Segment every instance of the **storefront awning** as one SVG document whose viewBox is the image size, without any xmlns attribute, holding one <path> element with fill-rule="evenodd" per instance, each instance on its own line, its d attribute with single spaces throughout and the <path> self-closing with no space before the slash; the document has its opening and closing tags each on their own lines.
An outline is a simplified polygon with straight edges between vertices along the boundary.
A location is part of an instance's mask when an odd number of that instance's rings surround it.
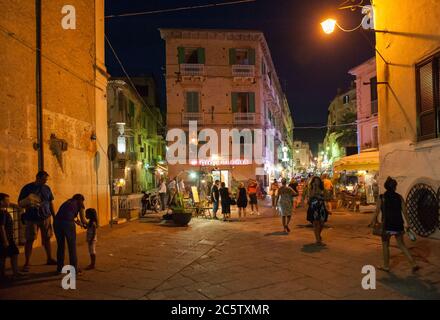
<svg viewBox="0 0 440 320">
<path fill-rule="evenodd" d="M 340 172 L 345 170 L 348 171 L 357 171 L 361 170 L 370 171 L 379 171 L 379 151 L 373 151 L 371 152 L 365 152 L 358 154 L 350 156 L 345 157 L 335 162 L 333 167 L 334 172 Z"/>
</svg>

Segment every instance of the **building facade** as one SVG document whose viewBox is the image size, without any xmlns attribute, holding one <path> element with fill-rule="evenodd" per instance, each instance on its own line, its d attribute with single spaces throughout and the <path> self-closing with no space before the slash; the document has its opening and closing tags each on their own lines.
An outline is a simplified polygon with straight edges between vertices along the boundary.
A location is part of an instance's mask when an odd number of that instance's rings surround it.
<svg viewBox="0 0 440 320">
<path fill-rule="evenodd" d="M 404 0 L 397 2 L 382 0 L 373 0 L 375 14 L 375 29 L 387 32 L 377 32 L 377 65 L 378 88 L 380 143 L 380 187 L 389 175 L 398 180 L 398 191 L 405 198 L 410 218 L 410 226 L 421 236 L 439 236 L 440 156 L 440 93 L 439 89 L 440 79 L 440 40 L 438 24 L 438 18 L 440 14 L 440 3 L 436 1 L 422 0 L 418 1 Z"/>
<path fill-rule="evenodd" d="M 0 1 L 0 20 L 2 26 L 0 30 L 0 71 L 2 79 L 2 91 L 0 95 L 0 110 L 3 120 L 0 125 L 2 136 L 0 140 L 0 183 L 3 192 L 7 192 L 13 199 L 17 199 L 21 186 L 33 181 L 39 168 L 48 172 L 50 176 L 48 184 L 54 193 L 54 205 L 56 211 L 62 203 L 77 193 L 82 193 L 86 200 L 86 206 L 96 208 L 102 224 L 108 223 L 110 214 L 109 209 L 110 204 L 108 178 L 107 151 L 107 130 L 106 95 L 107 75 L 104 60 L 104 0 L 73 0 L 69 2 L 68 13 L 61 13 L 67 2 L 59 0 L 42 1 L 41 15 L 37 15 L 34 1 L 14 1 Z M 36 50 L 37 34 L 41 34 L 41 50 Z M 70 13 L 70 26 L 61 20 Z M 39 75 L 41 76 L 41 86 L 37 86 Z M 37 23 L 41 18 L 41 28 L 36 27 Z M 74 15 L 77 23 L 72 25 Z M 40 60 L 36 52 L 41 52 Z M 39 65 L 41 73 L 36 72 Z"/>
<path fill-rule="evenodd" d="M 378 150 L 379 146 L 378 113 L 377 77 L 376 74 L 376 61 L 375 57 L 348 71 L 350 74 L 356 77 L 357 122 L 357 143 L 359 152 Z"/>
<path fill-rule="evenodd" d="M 321 163 L 321 168 L 324 170 L 330 169 L 333 163 L 346 156 L 357 152 L 357 143 L 356 124 L 357 114 L 356 89 L 353 85 L 348 91 L 344 92 L 338 89 L 338 93 L 329 106 L 328 115 L 327 132 L 323 143 L 324 153 Z"/>
<path fill-rule="evenodd" d="M 165 141 L 161 135 L 164 125 L 160 111 L 156 103 L 154 81 L 150 78 L 135 78 L 130 80 L 124 79 L 111 79 L 108 83 L 108 125 L 109 143 L 115 146 L 115 159 L 111 162 L 112 166 L 110 171 L 113 191 L 114 195 L 123 195 L 140 193 L 157 187 L 160 178 L 166 174 L 165 157 Z M 136 89 L 131 86 L 132 81 Z"/>
<path fill-rule="evenodd" d="M 306 172 L 311 169 L 312 165 L 314 162 L 313 155 L 310 148 L 309 143 L 300 141 L 294 141 L 293 146 L 293 162 L 295 166 L 294 168 L 296 173 L 302 173 Z"/>
<path fill-rule="evenodd" d="M 190 121 L 197 121 L 198 132 L 204 129 L 212 129 L 221 138 L 221 129 L 248 129 L 254 132 L 251 139 L 241 137 L 239 142 L 241 151 L 259 144 L 262 148 L 261 157 L 256 161 L 254 152 L 251 162 L 240 156 L 239 158 L 225 157 L 224 149 L 220 150 L 220 138 L 215 144 L 219 149 L 207 153 L 208 161 L 188 160 L 187 154 L 182 157 L 187 163 L 169 164 L 169 173 L 172 178 L 190 170 L 211 172 L 213 176 L 231 185 L 233 181 L 246 181 L 250 178 L 257 178 L 267 183 L 269 179 L 286 175 L 291 168 L 289 156 L 291 149 L 293 123 L 287 101 L 282 91 L 264 35 L 260 31 L 240 30 L 199 30 L 161 29 L 161 35 L 166 43 L 166 80 L 167 102 L 167 122 L 168 130 L 179 128 L 189 134 L 188 126 Z M 199 144 L 198 149 L 206 142 L 196 136 L 187 137 L 187 145 L 193 141 Z M 254 129 L 261 129 L 263 133 L 260 143 Z M 269 132 L 273 132 L 274 139 L 268 138 Z"/>
</svg>

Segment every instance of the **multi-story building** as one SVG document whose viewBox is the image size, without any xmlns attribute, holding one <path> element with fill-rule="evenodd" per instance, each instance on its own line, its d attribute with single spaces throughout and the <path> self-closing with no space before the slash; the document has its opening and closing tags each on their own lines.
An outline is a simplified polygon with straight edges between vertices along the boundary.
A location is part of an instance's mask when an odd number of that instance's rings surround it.
<svg viewBox="0 0 440 320">
<path fill-rule="evenodd" d="M 357 123 L 357 136 L 358 152 L 378 150 L 379 145 L 378 116 L 378 102 L 377 87 L 376 64 L 376 59 L 374 57 L 349 71 L 349 73 L 356 77 Z"/>
<path fill-rule="evenodd" d="M 0 147 L 0 183 L 3 192 L 9 193 L 13 199 L 17 199 L 21 187 L 34 180 L 38 170 L 43 169 L 50 174 L 49 184 L 54 194 L 55 211 L 64 201 L 81 192 L 85 197 L 87 207 L 96 207 L 102 224 L 109 222 L 110 212 L 107 155 L 107 128 L 106 95 L 107 75 L 104 63 L 104 0 L 73 0 L 68 2 L 55 0 L 41 2 L 41 8 L 35 8 L 39 1 L 0 1 L 0 72 L 2 76 L 2 90 L 0 96 L 0 112 L 2 116 Z M 61 13 L 63 8 L 67 10 L 65 14 Z M 41 46 L 37 44 L 41 36 Z"/>
<path fill-rule="evenodd" d="M 300 141 L 294 141 L 293 146 L 293 160 L 295 172 L 303 173 L 310 169 L 313 162 L 313 155 L 310 148 L 309 143 Z"/>
<path fill-rule="evenodd" d="M 208 154 L 210 162 L 193 160 L 184 164 L 169 165 L 169 174 L 173 177 L 190 170 L 203 170 L 211 172 L 215 178 L 219 178 L 230 185 L 232 180 L 243 181 L 254 178 L 264 181 L 287 174 L 286 163 L 290 163 L 289 154 L 293 122 L 287 119 L 291 117 L 287 102 L 282 91 L 266 40 L 262 32 L 246 30 L 161 29 L 161 36 L 166 42 L 167 129 L 178 128 L 188 132 L 189 120 L 197 121 L 198 131 L 205 129 L 213 129 L 221 138 L 221 129 L 261 129 L 264 133 L 261 143 L 257 141 L 255 133 L 252 140 L 240 138 L 241 149 L 259 144 L 263 146 L 260 161 L 256 161 L 255 154 L 252 160 L 225 158 L 220 153 L 220 137 L 218 141 L 218 151 Z M 273 144 L 269 134 L 273 129 L 274 135 Z M 196 137 L 189 137 L 188 142 L 198 139 Z"/>
<path fill-rule="evenodd" d="M 328 110 L 328 115 L 327 132 L 323 143 L 324 153 L 322 163 L 322 167 L 324 170 L 330 168 L 332 164 L 341 158 L 357 152 L 356 120 L 357 118 L 356 113 L 357 109 L 356 100 L 356 89 L 353 85 L 348 91 L 344 92 L 338 89 L 338 93 L 331 103 Z"/>
<path fill-rule="evenodd" d="M 111 175 L 113 194 L 136 194 L 156 187 L 161 176 L 165 174 L 164 160 L 165 156 L 165 141 L 162 135 L 162 129 L 164 125 L 155 95 L 155 84 L 151 78 L 134 78 L 129 80 L 120 78 L 121 79 L 111 79 L 108 83 L 108 91 L 107 95 L 108 107 L 109 143 L 115 145 L 116 157 L 112 162 Z"/>
<path fill-rule="evenodd" d="M 398 182 L 398 191 L 406 200 L 411 226 L 420 236 L 439 236 L 440 152 L 440 43 L 438 18 L 440 14 L 440 2 L 425 0 L 414 1 L 408 0 L 397 1 L 373 0 L 375 23 L 376 35 L 378 92 L 379 112 L 379 119 L 380 188 L 388 176 L 396 178 Z"/>
</svg>

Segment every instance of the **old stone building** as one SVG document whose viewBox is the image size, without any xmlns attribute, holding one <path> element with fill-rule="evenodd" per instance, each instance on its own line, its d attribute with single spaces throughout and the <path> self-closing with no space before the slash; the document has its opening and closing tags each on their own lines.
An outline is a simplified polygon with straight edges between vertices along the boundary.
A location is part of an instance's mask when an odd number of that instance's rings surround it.
<svg viewBox="0 0 440 320">
<path fill-rule="evenodd" d="M 374 0 L 375 28 L 377 32 L 377 77 L 378 81 L 380 165 L 380 187 L 389 175 L 398 180 L 398 191 L 405 198 L 410 217 L 410 224 L 420 236 L 439 236 L 440 158 L 440 41 L 438 18 L 440 14 L 440 2 L 427 0 L 406 0 L 398 1 Z"/>
<path fill-rule="evenodd" d="M 0 1 L 0 72 L 1 76 L 0 111 L 2 118 L 0 125 L 0 181 L 1 191 L 9 193 L 16 200 L 21 187 L 25 184 L 34 180 L 39 167 L 47 171 L 50 176 L 48 184 L 52 189 L 55 197 L 55 211 L 61 203 L 76 193 L 84 193 L 87 207 L 97 208 L 102 224 L 109 221 L 109 195 L 107 155 L 107 132 L 106 93 L 107 75 L 104 63 L 104 0 L 74 0 L 67 2 L 59 0 L 41 1 L 41 16 L 37 14 L 36 5 L 40 1 Z M 42 116 L 41 121 L 37 121 L 38 92 L 37 88 L 38 78 L 36 70 L 40 63 L 41 69 L 41 98 Z M 38 149 L 38 128 L 42 128 L 41 145 Z M 38 33 L 41 37 L 41 50 L 37 50 Z M 41 63 L 37 56 L 41 51 Z M 41 18 L 41 28 L 37 27 Z"/>
<path fill-rule="evenodd" d="M 208 161 L 187 161 L 188 155 L 184 155 L 186 163 L 169 164 L 170 177 L 174 177 L 188 171 L 208 171 L 215 179 L 219 179 L 231 186 L 233 180 L 246 181 L 250 178 L 256 178 L 267 183 L 269 179 L 286 175 L 291 168 L 291 159 L 287 158 L 292 146 L 292 127 L 291 114 L 277 75 L 266 40 L 262 32 L 250 30 L 165 29 L 161 29 L 161 36 L 166 42 L 166 79 L 167 101 L 167 129 L 179 128 L 189 134 L 189 121 L 197 121 L 198 131 L 205 129 L 214 130 L 219 138 L 222 129 L 248 129 L 254 133 L 256 128 L 263 130 L 264 136 L 258 144 L 255 136 L 249 140 L 240 137 L 240 149 L 260 145 L 263 150 L 259 161 L 254 161 L 255 157 L 249 161 L 241 157 L 234 158 L 220 154 L 220 148 L 208 156 Z M 197 136 L 187 138 L 188 146 L 193 141 L 200 148 L 205 141 L 198 142 Z M 267 139 L 269 130 L 274 133 L 273 144 Z"/>
</svg>

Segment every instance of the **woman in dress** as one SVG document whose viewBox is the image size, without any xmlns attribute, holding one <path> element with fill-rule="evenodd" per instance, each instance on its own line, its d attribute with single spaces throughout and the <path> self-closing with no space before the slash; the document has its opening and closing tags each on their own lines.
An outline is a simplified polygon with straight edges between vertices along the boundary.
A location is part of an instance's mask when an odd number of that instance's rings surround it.
<svg viewBox="0 0 440 320">
<path fill-rule="evenodd" d="M 313 224 L 316 241 L 317 245 L 323 245 L 321 235 L 324 225 L 328 218 L 328 212 L 324 200 L 324 186 L 322 180 L 318 177 L 314 176 L 311 180 L 308 189 L 308 203 L 309 207 L 307 213 L 307 220 Z"/>
<path fill-rule="evenodd" d="M 290 232 L 289 225 L 291 218 L 293 210 L 293 202 L 294 198 L 297 194 L 293 189 L 287 186 L 287 181 L 284 177 L 281 182 L 282 186 L 278 190 L 276 201 L 276 205 L 279 213 L 282 218 L 282 222 L 285 232 Z"/>
<path fill-rule="evenodd" d="M 227 218 L 230 217 L 230 213 L 231 213 L 230 209 L 230 205 L 231 201 L 229 189 L 226 186 L 224 182 L 221 182 L 221 187 L 219 190 L 221 202 L 223 218 L 223 221 L 226 221 Z"/>
<path fill-rule="evenodd" d="M 389 251 L 390 239 L 393 235 L 394 236 L 400 249 L 404 254 L 411 265 L 413 272 L 419 270 L 419 267 L 414 260 L 411 254 L 405 245 L 403 237 L 405 228 L 407 230 L 404 219 L 409 222 L 405 202 L 402 196 L 396 192 L 397 185 L 397 181 L 389 177 L 388 177 L 384 185 L 386 192 L 380 196 L 378 200 L 375 214 L 370 225 L 373 226 L 378 220 L 379 213 L 382 212 L 383 231 L 382 238 L 383 256 L 384 262 L 383 266 L 377 267 L 381 270 L 388 272 L 390 271 L 389 265 L 390 255 Z"/>
<path fill-rule="evenodd" d="M 242 213 L 245 218 L 246 216 L 246 209 L 248 201 L 247 194 L 244 184 L 244 183 L 241 182 L 239 185 L 238 192 L 237 204 L 238 210 L 239 219 L 241 219 L 242 215 Z"/>
</svg>

